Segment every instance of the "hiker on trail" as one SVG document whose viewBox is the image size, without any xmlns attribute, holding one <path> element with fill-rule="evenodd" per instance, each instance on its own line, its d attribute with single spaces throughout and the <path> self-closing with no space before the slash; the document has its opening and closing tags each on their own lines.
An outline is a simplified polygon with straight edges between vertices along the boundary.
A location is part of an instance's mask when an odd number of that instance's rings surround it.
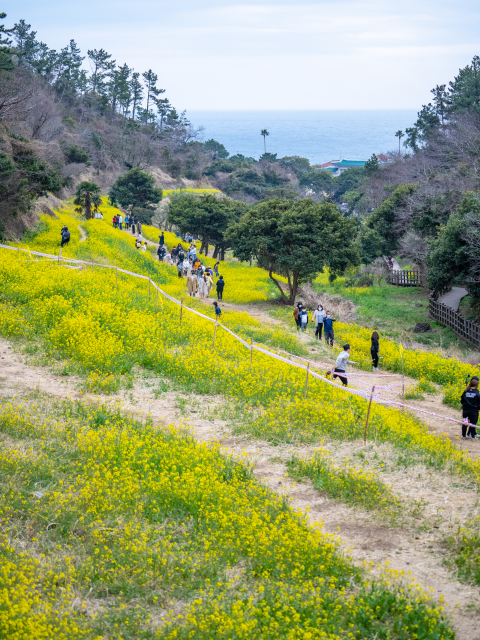
<svg viewBox="0 0 480 640">
<path fill-rule="evenodd" d="M 308 326 L 308 312 L 305 306 L 303 304 L 300 313 L 301 327 L 303 332 L 306 332 L 306 330 Z"/>
<path fill-rule="evenodd" d="M 135 218 L 133 217 L 131 217 L 131 227 L 132 235 L 135 235 L 136 231 L 136 227 Z"/>
<path fill-rule="evenodd" d="M 302 303 L 299 302 L 294 309 L 293 314 L 294 319 L 297 327 L 297 331 L 299 331 L 301 327 L 301 319 L 300 315 L 301 313 Z"/>
<path fill-rule="evenodd" d="M 207 293 L 207 297 L 209 296 L 211 289 L 213 285 L 213 279 L 211 275 L 211 271 L 210 270 L 206 270 L 204 274 L 205 279 L 206 279 L 208 291 Z"/>
<path fill-rule="evenodd" d="M 128 230 L 129 228 L 130 220 L 130 216 L 127 214 L 125 217 L 125 230 Z"/>
<path fill-rule="evenodd" d="M 62 240 L 61 241 L 61 247 L 65 246 L 64 245 L 69 243 L 70 239 L 70 233 L 67 226 L 64 226 L 61 231 Z"/>
<path fill-rule="evenodd" d="M 164 233 L 163 230 L 160 236 L 159 235 L 160 245 L 164 245 L 165 241 L 164 237 Z"/>
<path fill-rule="evenodd" d="M 141 247 L 141 243 L 139 239 L 137 238 L 135 242 L 135 247 L 138 251 Z"/>
<path fill-rule="evenodd" d="M 225 283 L 223 279 L 223 276 L 219 276 L 219 280 L 217 281 L 216 286 L 217 297 L 219 301 L 222 300 L 223 296 L 223 292 Z"/>
<path fill-rule="evenodd" d="M 145 242 L 143 242 L 141 248 L 142 253 L 145 253 L 147 249 L 147 243 Z"/>
<path fill-rule="evenodd" d="M 326 344 L 333 346 L 334 338 L 333 322 L 337 321 L 336 320 L 327 309 L 323 324 L 324 326 L 325 340 Z"/>
<path fill-rule="evenodd" d="M 463 439 L 478 439 L 479 437 L 476 432 L 476 425 L 478 421 L 480 405 L 480 394 L 478 390 L 478 380 L 472 378 L 470 382 L 461 397 L 461 402 L 463 410 L 462 415 L 463 415 L 462 434 Z M 467 431 L 467 425 L 468 427 L 468 434 Z"/>
<path fill-rule="evenodd" d="M 204 274 L 200 279 L 199 282 L 199 287 L 200 297 L 203 298 L 208 297 L 209 290 L 208 289 L 208 283 L 206 278 Z"/>
<path fill-rule="evenodd" d="M 122 230 L 123 219 L 122 215 L 118 215 L 117 220 L 120 230 Z"/>
<path fill-rule="evenodd" d="M 216 301 L 212 303 L 215 308 L 216 319 L 219 321 L 221 318 L 221 316 L 222 312 L 220 307 L 217 302 Z"/>
<path fill-rule="evenodd" d="M 137 226 L 138 237 L 141 237 L 142 233 L 142 225 L 140 221 L 138 221 Z"/>
<path fill-rule="evenodd" d="M 377 331 L 373 331 L 371 338 L 371 355 L 372 359 L 373 371 L 378 371 L 379 347 L 379 335 Z"/>
<path fill-rule="evenodd" d="M 333 375 L 333 379 L 340 378 L 344 386 L 348 386 L 348 381 L 346 375 L 346 364 L 359 364 L 349 360 L 350 350 L 350 344 L 345 344 L 342 351 L 337 358 Z M 337 374 L 340 373 L 340 375 Z"/>
<path fill-rule="evenodd" d="M 326 315 L 321 304 L 319 304 L 315 310 L 313 314 L 312 321 L 310 322 L 315 323 L 316 330 L 315 333 L 315 337 L 321 340 L 322 334 L 323 324 L 325 316 Z"/>
<path fill-rule="evenodd" d="M 196 293 L 198 289 L 198 281 L 194 271 L 191 271 L 187 277 L 187 287 L 188 295 L 192 297 L 196 297 Z"/>
<path fill-rule="evenodd" d="M 182 263 L 178 262 L 176 266 L 177 267 L 178 277 L 181 278 L 182 278 L 183 274 L 183 267 Z"/>
<path fill-rule="evenodd" d="M 213 268 L 215 272 L 217 279 L 219 276 L 219 269 L 220 263 L 217 261 L 214 266 Z"/>
<path fill-rule="evenodd" d="M 117 223 L 117 217 L 115 214 L 112 219 L 112 223 L 114 228 L 116 227 Z"/>
<path fill-rule="evenodd" d="M 197 271 L 200 269 L 201 263 L 199 259 L 197 258 L 195 261 L 194 266 L 194 270 Z"/>
<path fill-rule="evenodd" d="M 157 250 L 158 260 L 161 261 L 162 261 L 165 254 L 165 251 L 163 246 L 161 245 L 160 244 Z"/>
<path fill-rule="evenodd" d="M 186 276 L 191 267 L 190 262 L 186 257 L 185 257 L 182 264 L 183 268 L 184 275 Z"/>
</svg>

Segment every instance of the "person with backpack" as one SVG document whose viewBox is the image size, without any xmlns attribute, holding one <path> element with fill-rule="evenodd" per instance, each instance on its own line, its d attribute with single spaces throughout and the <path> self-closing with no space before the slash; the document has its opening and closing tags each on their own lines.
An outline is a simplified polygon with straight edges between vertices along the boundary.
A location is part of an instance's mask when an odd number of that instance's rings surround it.
<svg viewBox="0 0 480 640">
<path fill-rule="evenodd" d="M 306 330 L 308 326 L 308 312 L 305 306 L 303 304 L 300 312 L 301 328 L 303 332 L 306 332 Z"/>
<path fill-rule="evenodd" d="M 216 318 L 219 322 L 220 321 L 222 312 L 220 307 L 217 301 L 215 301 L 214 300 L 213 305 L 215 309 Z"/>
<path fill-rule="evenodd" d="M 327 309 L 326 315 L 323 322 L 324 328 L 325 340 L 326 344 L 333 346 L 334 340 L 334 335 L 333 324 L 336 320 Z"/>
<path fill-rule="evenodd" d="M 315 310 L 312 317 L 312 323 L 315 323 L 316 330 L 315 333 L 315 337 L 321 340 L 322 334 L 323 324 L 325 315 L 326 315 L 321 304 L 319 304 Z"/>
<path fill-rule="evenodd" d="M 64 245 L 69 243 L 70 239 L 70 233 L 67 226 L 64 226 L 61 231 L 62 240 L 61 241 L 61 247 L 65 246 Z"/>
<path fill-rule="evenodd" d="M 218 278 L 219 276 L 219 269 L 220 263 L 217 261 L 214 266 L 213 268 L 215 272 L 216 277 Z"/>
<path fill-rule="evenodd" d="M 340 378 L 344 386 L 348 386 L 348 381 L 346 375 L 346 368 L 347 364 L 359 364 L 349 360 L 350 350 L 350 344 L 345 344 L 342 351 L 337 358 L 333 375 L 333 379 Z"/>
<path fill-rule="evenodd" d="M 219 276 L 219 279 L 216 284 L 217 299 L 220 301 L 223 297 L 223 292 L 225 284 L 223 277 L 224 276 Z"/>
<path fill-rule="evenodd" d="M 478 439 L 479 437 L 476 432 L 476 426 L 478 421 L 480 405 L 480 394 L 478 390 L 478 380 L 472 378 L 470 382 L 461 397 L 463 422 L 462 427 L 462 439 Z"/>
<path fill-rule="evenodd" d="M 371 338 L 371 355 L 372 359 L 373 371 L 378 371 L 379 347 L 379 335 L 377 331 L 373 331 Z"/>
</svg>

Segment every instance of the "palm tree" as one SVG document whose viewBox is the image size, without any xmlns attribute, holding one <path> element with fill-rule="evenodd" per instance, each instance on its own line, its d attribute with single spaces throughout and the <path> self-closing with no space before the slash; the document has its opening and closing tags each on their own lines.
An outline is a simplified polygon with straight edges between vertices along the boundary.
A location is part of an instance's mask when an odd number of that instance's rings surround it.
<svg viewBox="0 0 480 640">
<path fill-rule="evenodd" d="M 398 130 L 395 134 L 396 138 L 397 136 L 399 140 L 399 156 L 401 153 L 400 146 L 401 138 L 404 137 L 404 134 L 402 130 Z"/>
<path fill-rule="evenodd" d="M 268 131 L 269 130 L 263 129 L 260 135 L 262 135 L 264 138 L 264 144 L 265 154 L 266 152 L 266 136 L 268 136 L 270 135 Z"/>
<path fill-rule="evenodd" d="M 75 210 L 80 213 L 84 210 L 86 220 L 91 219 L 92 215 L 92 210 L 91 212 L 92 204 L 96 212 L 96 210 L 101 203 L 100 189 L 98 185 L 94 183 L 86 181 L 82 181 L 76 188 L 76 196 L 73 203 L 77 206 Z"/>
</svg>

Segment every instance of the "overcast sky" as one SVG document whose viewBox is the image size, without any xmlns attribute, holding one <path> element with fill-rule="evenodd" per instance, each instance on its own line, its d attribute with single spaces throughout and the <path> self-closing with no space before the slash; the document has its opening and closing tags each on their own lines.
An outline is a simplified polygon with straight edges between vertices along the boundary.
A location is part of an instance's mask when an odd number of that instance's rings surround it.
<svg viewBox="0 0 480 640">
<path fill-rule="evenodd" d="M 388 109 L 417 108 L 430 99 L 430 89 L 437 84 L 446 83 L 480 51 L 480 2 L 476 0 L 370 0 L 318 0 L 293 2 L 288 0 L 262 0 L 252 3 L 229 0 L 85 0 L 78 2 L 63 0 L 7 0 L 3 4 L 8 27 L 23 17 L 38 32 L 37 37 L 58 50 L 74 38 L 84 53 L 91 48 L 105 48 L 121 65 L 125 62 L 139 72 L 151 68 L 159 75 L 159 85 L 167 90 L 166 95 L 178 109 L 244 110 L 301 109 Z"/>
</svg>

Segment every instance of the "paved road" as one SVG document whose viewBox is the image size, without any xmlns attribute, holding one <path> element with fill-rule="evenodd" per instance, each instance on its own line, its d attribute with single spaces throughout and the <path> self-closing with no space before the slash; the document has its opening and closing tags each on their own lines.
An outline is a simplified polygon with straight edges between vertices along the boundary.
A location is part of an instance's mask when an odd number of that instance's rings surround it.
<svg viewBox="0 0 480 640">
<path fill-rule="evenodd" d="M 453 287 L 450 291 L 440 297 L 439 297 L 438 301 L 453 309 L 454 311 L 458 311 L 459 305 L 462 298 L 468 295 L 468 291 L 464 288 L 460 287 Z"/>
</svg>

